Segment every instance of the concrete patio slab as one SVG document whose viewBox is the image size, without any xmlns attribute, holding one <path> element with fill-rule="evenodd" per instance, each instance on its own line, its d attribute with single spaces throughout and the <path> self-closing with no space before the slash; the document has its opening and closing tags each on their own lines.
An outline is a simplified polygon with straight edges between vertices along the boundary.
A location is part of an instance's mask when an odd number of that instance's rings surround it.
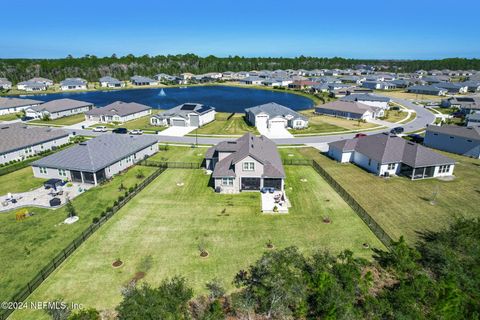
<svg viewBox="0 0 480 320">
<path fill-rule="evenodd" d="M 191 132 L 192 131 L 193 131 L 198 127 L 188 127 L 172 126 L 163 131 L 159 132 L 158 135 L 163 136 L 182 137 Z"/>
<path fill-rule="evenodd" d="M 288 209 L 291 205 L 287 197 L 285 192 L 277 191 L 273 193 L 261 193 L 262 213 L 288 213 Z M 276 206 L 276 211 L 275 209 Z"/>
</svg>

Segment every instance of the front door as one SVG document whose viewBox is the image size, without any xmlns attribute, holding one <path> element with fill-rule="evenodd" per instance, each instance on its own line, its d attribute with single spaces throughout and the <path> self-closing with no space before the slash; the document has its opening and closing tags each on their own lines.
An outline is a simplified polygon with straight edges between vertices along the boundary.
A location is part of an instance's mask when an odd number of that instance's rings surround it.
<svg viewBox="0 0 480 320">
<path fill-rule="evenodd" d="M 259 178 L 242 178 L 241 181 L 241 189 L 244 190 L 259 190 L 260 188 L 261 179 Z"/>
</svg>

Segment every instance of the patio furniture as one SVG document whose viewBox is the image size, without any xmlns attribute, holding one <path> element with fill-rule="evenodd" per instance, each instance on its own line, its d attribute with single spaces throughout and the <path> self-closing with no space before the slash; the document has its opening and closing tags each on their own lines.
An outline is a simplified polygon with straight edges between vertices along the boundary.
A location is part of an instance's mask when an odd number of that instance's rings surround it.
<svg viewBox="0 0 480 320">
<path fill-rule="evenodd" d="M 57 188 L 58 187 L 62 185 L 63 181 L 59 179 L 50 179 L 45 182 L 44 181 L 44 186 L 46 190 L 51 189 L 56 190 Z"/>
<path fill-rule="evenodd" d="M 61 200 L 58 198 L 54 198 L 50 200 L 49 203 L 51 207 L 59 206 L 61 204 Z"/>
</svg>

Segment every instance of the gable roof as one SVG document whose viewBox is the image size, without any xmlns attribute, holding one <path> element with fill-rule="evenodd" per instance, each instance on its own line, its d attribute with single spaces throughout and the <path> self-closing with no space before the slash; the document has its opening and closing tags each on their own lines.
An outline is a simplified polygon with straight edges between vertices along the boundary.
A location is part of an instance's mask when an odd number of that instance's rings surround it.
<svg viewBox="0 0 480 320">
<path fill-rule="evenodd" d="M 209 150 L 208 155 L 213 157 L 215 151 L 220 152 L 230 152 L 232 153 L 217 163 L 216 164 L 212 176 L 214 177 L 233 177 L 237 176 L 234 170 L 234 165 L 249 156 L 263 164 L 264 171 L 262 176 L 270 178 L 284 178 L 285 174 L 280 156 L 279 155 L 275 143 L 269 139 L 263 136 L 257 137 L 251 133 L 247 133 L 235 141 L 224 141 L 215 146 L 215 150 Z"/>
<path fill-rule="evenodd" d="M 465 127 L 453 125 L 445 125 L 441 126 L 431 125 L 427 125 L 426 132 L 438 133 L 448 135 L 460 137 L 470 139 L 476 140 L 480 140 L 480 126 L 469 126 Z"/>
<path fill-rule="evenodd" d="M 152 116 L 159 119 L 167 119 L 173 117 L 179 117 L 187 119 L 189 114 L 193 113 L 199 115 L 201 115 L 209 112 L 215 110 L 215 108 L 210 106 L 205 105 L 198 103 L 184 103 L 159 114 Z"/>
<path fill-rule="evenodd" d="M 13 98 L 7 97 L 8 98 L 2 97 L 0 97 L 0 109 L 5 109 L 18 107 L 22 107 L 34 105 L 42 103 L 43 101 L 36 100 L 30 99 Z"/>
<path fill-rule="evenodd" d="M 351 94 L 346 96 L 339 99 L 342 101 L 366 101 L 385 102 L 389 102 L 392 100 L 389 98 L 384 96 L 380 96 L 371 94 Z"/>
<path fill-rule="evenodd" d="M 115 84 L 121 84 L 122 82 L 117 79 L 110 76 L 104 76 L 106 77 L 101 77 L 99 80 L 99 82 L 103 82 Z"/>
<path fill-rule="evenodd" d="M 59 112 L 89 106 L 93 106 L 93 104 L 89 102 L 82 101 L 66 98 L 62 98 L 64 99 L 60 99 L 49 101 L 37 106 L 30 108 L 38 112 L 47 111 L 50 113 Z"/>
<path fill-rule="evenodd" d="M 270 118 L 278 117 L 279 116 L 285 118 L 289 115 L 296 119 L 301 119 L 307 122 L 307 117 L 306 117 L 295 111 L 289 108 L 274 102 L 270 102 L 262 105 L 260 105 L 245 109 L 246 113 L 247 112 L 253 113 L 255 116 L 261 113 L 265 113 L 269 115 Z"/>
<path fill-rule="evenodd" d="M 131 81 L 136 82 L 158 82 L 155 80 L 144 76 L 140 76 L 137 75 L 130 77 Z"/>
<path fill-rule="evenodd" d="M 415 168 L 420 167 L 449 164 L 455 164 L 454 160 L 433 151 L 417 143 L 411 142 L 392 134 L 386 132 L 368 136 L 329 143 L 329 146 L 340 150 L 343 152 L 355 151 L 360 153 L 371 159 L 375 160 L 382 164 L 395 163 L 400 162 Z"/>
<path fill-rule="evenodd" d="M 62 130 L 56 130 L 46 127 L 34 127 L 19 123 L 15 123 L 11 124 L 0 124 L 0 154 L 8 153 L 31 146 L 50 141 L 69 136 L 69 134 Z"/>
<path fill-rule="evenodd" d="M 95 108 L 89 111 L 85 112 L 86 115 L 106 115 L 110 116 L 117 115 L 123 117 L 132 114 L 145 111 L 151 109 L 151 108 L 145 105 L 133 102 L 128 102 L 130 103 L 120 101 L 116 101 L 104 107 Z"/>
<path fill-rule="evenodd" d="M 32 166 L 60 169 L 84 171 L 89 172 L 96 172 L 129 156 L 137 152 L 157 143 L 157 137 L 148 135 L 144 136 L 120 135 L 111 134 L 107 135 L 102 135 L 46 157 L 32 163 Z"/>
<path fill-rule="evenodd" d="M 357 114 L 365 114 L 366 111 L 371 111 L 371 112 L 375 111 L 376 108 L 370 106 L 359 102 L 353 101 L 348 101 L 338 100 L 336 101 L 327 103 L 322 105 L 318 105 L 315 109 L 325 109 L 339 111 L 352 113 Z"/>
<path fill-rule="evenodd" d="M 59 83 L 61 84 L 59 85 L 64 86 L 79 86 L 86 85 L 87 81 L 81 78 L 67 78 Z"/>
</svg>

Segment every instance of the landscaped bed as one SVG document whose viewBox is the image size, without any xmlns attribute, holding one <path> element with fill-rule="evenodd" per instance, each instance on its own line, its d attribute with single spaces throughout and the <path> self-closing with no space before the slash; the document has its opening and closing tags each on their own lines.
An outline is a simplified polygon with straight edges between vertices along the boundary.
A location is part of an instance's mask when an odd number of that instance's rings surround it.
<svg viewBox="0 0 480 320">
<path fill-rule="evenodd" d="M 0 268 L 1 272 L 0 283 L 0 301 L 8 301 L 11 296 L 24 286 L 54 257 L 91 224 L 94 217 L 98 217 L 107 206 L 112 206 L 119 196 L 124 194 L 125 190 L 119 190 L 119 186 L 123 183 L 124 187 L 129 188 L 141 182 L 144 178 L 136 178 L 137 173 L 141 170 L 146 177 L 156 169 L 149 167 L 136 166 L 125 173 L 116 177 L 111 181 L 103 185 L 87 191 L 72 201 L 80 220 L 70 225 L 61 224 L 67 218 L 66 207 L 56 210 L 36 208 L 28 208 L 28 212 L 35 214 L 22 221 L 16 221 L 16 210 L 0 214 L 0 223 L 1 227 L 0 240 L 2 247 L 0 251 Z M 25 172 L 31 172 L 31 168 L 24 168 Z"/>
<path fill-rule="evenodd" d="M 436 230 L 451 224 L 456 217 L 480 217 L 479 203 L 480 193 L 480 161 L 465 157 L 435 150 L 457 161 L 454 172 L 455 177 L 454 181 L 444 181 L 437 179 L 430 179 L 414 181 L 404 177 L 381 178 L 369 173 L 353 164 L 341 164 L 325 156 L 320 154 L 318 150 L 311 148 L 298 148 L 294 149 L 281 149 L 282 157 L 290 159 L 315 158 L 322 166 L 332 176 L 359 202 L 384 229 L 393 239 L 404 235 L 411 244 L 418 239 L 418 231 L 429 229 Z M 434 198 L 434 205 L 430 204 Z M 288 153 L 294 156 L 288 157 Z"/>
<path fill-rule="evenodd" d="M 232 281 L 235 273 L 259 258 L 264 251 L 280 249 L 292 245 L 298 246 L 302 251 L 329 250 L 335 253 L 347 248 L 353 249 L 356 255 L 369 258 L 373 252 L 363 247 L 366 242 L 371 247 L 381 247 L 380 243 L 361 220 L 330 186 L 309 166 L 286 166 L 286 191 L 292 204 L 288 215 L 260 215 L 260 193 L 247 193 L 233 195 L 217 194 L 207 185 L 210 177 L 201 170 L 168 169 L 130 202 L 100 229 L 61 266 L 31 297 L 30 301 L 42 301 L 62 297 L 66 301 L 72 301 L 101 309 L 113 309 L 121 298 L 120 289 L 140 272 L 145 273 L 145 280 L 157 286 L 164 278 L 176 275 L 184 275 L 198 292 L 205 292 L 205 282 L 217 277 L 229 290 L 233 290 Z M 14 319 L 33 318 L 44 314 L 40 311 L 23 311 L 14 313 Z M 119 269 L 112 268 L 112 262 L 119 258 L 124 263 Z M 151 261 L 150 267 L 146 267 L 144 261 L 150 257 Z M 203 250 L 209 253 L 207 257 L 200 257 Z M 323 223 L 324 217 L 328 217 L 332 223 Z M 101 299 L 94 293 L 102 291 Z M 269 243 L 276 249 L 266 248 Z M 307 178 L 307 183 L 300 181 Z M 178 183 L 185 184 L 179 188 Z"/>
</svg>

